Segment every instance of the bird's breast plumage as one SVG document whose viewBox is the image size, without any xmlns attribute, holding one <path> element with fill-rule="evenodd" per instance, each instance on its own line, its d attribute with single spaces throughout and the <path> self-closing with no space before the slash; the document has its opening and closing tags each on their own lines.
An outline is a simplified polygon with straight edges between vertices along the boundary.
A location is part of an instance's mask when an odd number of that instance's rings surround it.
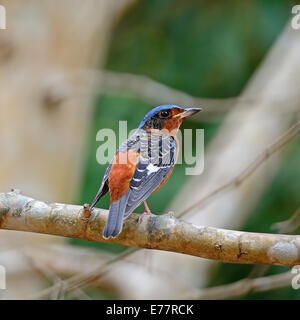
<svg viewBox="0 0 300 320">
<path fill-rule="evenodd" d="M 130 212 L 144 200 L 153 192 L 159 188 L 166 180 L 175 164 L 176 160 L 177 149 L 174 137 L 167 134 L 162 134 L 158 131 L 153 131 L 139 130 L 121 145 L 113 161 L 111 169 L 109 174 L 108 181 L 111 197 L 111 202 L 117 201 L 123 197 L 128 192 L 128 203 L 126 212 Z"/>
</svg>

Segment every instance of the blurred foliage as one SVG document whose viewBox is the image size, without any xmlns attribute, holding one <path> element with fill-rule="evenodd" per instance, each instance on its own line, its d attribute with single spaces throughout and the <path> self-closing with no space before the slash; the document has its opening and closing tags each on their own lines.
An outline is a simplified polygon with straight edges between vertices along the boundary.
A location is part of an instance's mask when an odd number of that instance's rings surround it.
<svg viewBox="0 0 300 320">
<path fill-rule="evenodd" d="M 141 0 L 127 10 L 114 31 L 106 65 L 106 69 L 149 76 L 153 79 L 196 96 L 211 97 L 217 98 L 235 96 L 239 94 L 282 30 L 290 15 L 291 8 L 295 1 L 272 0 L 230 0 L 226 1 L 216 0 L 212 1 L 184 0 Z M 143 101 L 115 96 L 99 96 L 95 102 L 94 122 L 90 132 L 85 175 L 80 201 L 90 203 L 99 187 L 106 168 L 96 163 L 95 153 L 99 144 L 95 139 L 97 131 L 102 128 L 109 128 L 118 131 L 118 120 L 128 120 L 128 131 L 137 127 L 146 112 L 153 107 Z M 292 148 L 280 171 L 260 202 L 246 225 L 245 230 L 260 232 L 269 232 L 272 223 L 286 219 L 293 214 L 298 204 L 299 189 L 295 174 L 299 166 L 299 153 L 296 148 Z M 184 174 L 185 165 L 177 165 L 172 176 L 166 185 L 149 199 L 150 208 L 156 213 L 163 213 L 168 204 L 180 189 L 186 178 Z M 248 275 L 253 266 L 220 264 L 214 274 L 210 285 L 217 285 L 238 280 Z M 249 297 L 262 299 L 275 298 L 299 298 L 299 291 L 288 288 L 272 292 L 249 295 Z M 206 144 L 213 135 L 220 124 L 196 123 L 186 122 L 184 128 L 204 128 Z M 119 253 L 123 247 L 111 245 L 89 243 L 73 240 L 77 244 L 89 245 Z M 108 195 L 101 202 L 101 207 L 108 207 Z M 281 272 L 282 268 L 272 267 L 268 273 Z"/>
</svg>

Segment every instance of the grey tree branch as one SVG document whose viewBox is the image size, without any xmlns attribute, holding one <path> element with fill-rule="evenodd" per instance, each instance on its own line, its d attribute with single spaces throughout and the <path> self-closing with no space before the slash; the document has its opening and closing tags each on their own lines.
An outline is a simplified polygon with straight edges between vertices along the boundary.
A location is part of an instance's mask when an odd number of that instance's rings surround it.
<svg viewBox="0 0 300 320">
<path fill-rule="evenodd" d="M 199 299 L 203 300 L 218 299 L 230 299 L 244 296 L 250 293 L 259 292 L 263 292 L 283 288 L 289 286 L 291 282 L 294 275 L 290 272 L 286 272 L 284 273 L 251 279 L 252 278 L 247 278 L 228 284 L 220 286 L 210 288 L 202 290 L 196 291 L 192 294 L 185 297 L 187 299 Z"/>
<path fill-rule="evenodd" d="M 97 93 L 110 94 L 116 94 L 129 97 L 133 97 L 154 105 L 168 104 L 172 103 L 184 106 L 195 107 L 203 106 L 203 111 L 200 116 L 196 115 L 190 120 L 195 121 L 207 121 L 216 120 L 226 112 L 231 109 L 232 105 L 238 102 L 245 102 L 253 103 L 254 98 L 250 98 L 246 99 L 238 97 L 220 98 L 221 99 L 198 97 L 192 96 L 187 93 L 163 84 L 143 75 L 141 75 L 104 70 L 94 70 L 80 70 L 73 73 L 73 78 L 79 79 L 79 83 L 85 83 L 90 80 L 94 84 L 96 83 L 95 89 Z"/>
<path fill-rule="evenodd" d="M 118 244 L 129 246 L 175 252 L 230 263 L 261 264 L 291 266 L 300 264 L 300 236 L 292 235 L 268 234 L 251 233 L 207 227 L 202 227 L 177 219 L 171 214 L 158 216 L 152 215 L 143 219 L 142 223 L 138 224 L 138 214 L 133 214 L 125 221 L 123 231 L 117 239 L 103 240 L 102 234 L 108 211 L 101 209 L 95 209 L 89 218 L 86 213 L 86 209 L 79 206 L 55 203 L 47 203 L 35 200 L 21 194 L 16 191 L 12 192 L 0 194 L 0 228 L 4 229 L 34 232 L 87 240 L 92 241 Z"/>
<path fill-rule="evenodd" d="M 152 104 L 168 104 L 172 102 L 179 105 L 194 107 L 203 107 L 203 112 L 190 119 L 192 121 L 201 121 L 205 120 L 216 119 L 216 115 L 221 115 L 230 110 L 231 110 L 236 103 L 243 103 L 249 107 L 258 100 L 257 96 L 246 97 L 240 96 L 224 98 L 213 98 L 197 97 L 154 80 L 146 76 L 128 73 L 105 70 L 84 70 L 80 72 L 81 77 L 84 82 L 92 78 L 94 83 L 98 83 L 97 89 L 98 93 L 115 94 L 134 97 Z M 287 104 L 292 100 L 299 99 L 299 94 L 294 94 L 289 100 L 277 101 L 278 104 Z M 284 111 L 282 115 L 286 114 Z"/>
<path fill-rule="evenodd" d="M 178 90 L 156 81 L 148 77 L 141 75 L 104 70 L 99 71 L 95 70 L 90 70 L 89 72 L 94 74 L 96 79 L 101 83 L 101 88 L 102 92 L 111 93 L 121 93 L 133 95 L 135 97 L 151 103 L 155 103 L 160 104 L 173 102 L 180 105 L 184 105 L 193 107 L 201 106 L 205 106 L 206 112 L 221 113 L 227 111 L 232 105 L 235 102 L 243 99 L 236 97 L 219 99 L 198 97 L 191 96 L 185 92 Z"/>
</svg>

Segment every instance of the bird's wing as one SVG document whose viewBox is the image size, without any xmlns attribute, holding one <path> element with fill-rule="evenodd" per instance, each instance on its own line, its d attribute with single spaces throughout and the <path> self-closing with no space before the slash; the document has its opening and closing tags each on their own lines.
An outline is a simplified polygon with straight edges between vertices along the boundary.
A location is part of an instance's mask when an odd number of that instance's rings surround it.
<svg viewBox="0 0 300 320">
<path fill-rule="evenodd" d="M 157 137 L 151 137 L 152 143 L 150 146 L 148 141 L 143 143 L 147 144 L 147 152 L 142 152 L 143 141 L 141 141 L 141 150 L 139 160 L 136 166 L 133 178 L 131 179 L 126 208 L 124 217 L 126 217 L 145 200 L 149 197 L 154 190 L 164 181 L 174 166 L 176 159 L 176 144 L 173 137 L 162 135 L 157 135 Z"/>
<path fill-rule="evenodd" d="M 105 173 L 100 187 L 90 207 L 90 210 L 92 210 L 101 198 L 108 192 L 109 188 L 107 181 L 113 164 L 113 160 L 112 160 L 107 168 Z M 130 148 L 138 150 L 137 149 L 139 148 L 137 147 L 139 140 L 139 136 L 138 132 L 135 132 L 129 139 L 122 143 L 116 153 L 117 154 L 120 152 L 125 152 Z"/>
</svg>

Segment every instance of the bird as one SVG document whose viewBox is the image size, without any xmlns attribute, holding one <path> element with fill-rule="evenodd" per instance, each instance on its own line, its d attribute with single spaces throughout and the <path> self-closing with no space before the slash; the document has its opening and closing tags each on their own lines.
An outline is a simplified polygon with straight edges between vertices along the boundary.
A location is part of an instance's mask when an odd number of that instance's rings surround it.
<svg viewBox="0 0 300 320">
<path fill-rule="evenodd" d="M 145 211 L 141 216 L 152 214 L 146 201 L 149 196 L 156 191 L 167 181 L 171 174 L 178 158 L 179 146 L 177 134 L 180 126 L 185 119 L 202 110 L 199 108 L 186 108 L 175 105 L 169 104 L 156 107 L 147 113 L 137 129 L 126 141 L 121 144 L 114 157 L 108 166 L 105 173 L 100 187 L 90 207 L 91 212 L 102 197 L 109 191 L 110 195 L 110 203 L 108 216 L 103 233 L 103 239 L 116 238 L 122 231 L 123 222 L 140 204 L 144 202 Z"/>
</svg>

